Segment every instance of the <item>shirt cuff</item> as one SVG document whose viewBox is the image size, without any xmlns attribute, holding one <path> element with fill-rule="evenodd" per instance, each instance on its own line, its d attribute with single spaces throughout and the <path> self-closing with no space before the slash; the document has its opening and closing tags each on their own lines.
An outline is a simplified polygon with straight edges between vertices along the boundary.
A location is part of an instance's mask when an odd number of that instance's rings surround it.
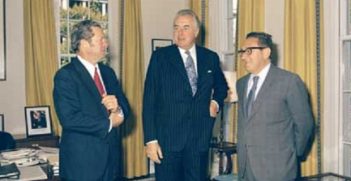
<svg viewBox="0 0 351 181">
<path fill-rule="evenodd" d="M 124 119 L 124 114 L 122 109 L 118 108 L 117 113 L 118 111 L 118 116 Z M 110 124 L 108 132 L 110 132 L 112 129 L 112 121 L 110 118 Z"/>
<path fill-rule="evenodd" d="M 153 143 L 158 143 L 158 141 L 157 140 L 153 140 L 148 142 L 147 141 L 146 145 Z"/>
</svg>

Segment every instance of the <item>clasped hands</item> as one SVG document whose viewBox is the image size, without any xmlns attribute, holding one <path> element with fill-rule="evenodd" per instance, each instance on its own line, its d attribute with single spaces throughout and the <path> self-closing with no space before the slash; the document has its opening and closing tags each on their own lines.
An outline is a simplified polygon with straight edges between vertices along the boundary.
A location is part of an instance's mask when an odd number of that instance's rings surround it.
<svg viewBox="0 0 351 181">
<path fill-rule="evenodd" d="M 121 124 L 123 123 L 124 117 L 119 113 L 121 113 L 121 109 L 118 103 L 118 100 L 115 95 L 108 95 L 104 94 L 102 97 L 102 102 L 101 102 L 110 113 L 109 119 L 112 121 L 112 127 L 117 127 Z"/>
</svg>

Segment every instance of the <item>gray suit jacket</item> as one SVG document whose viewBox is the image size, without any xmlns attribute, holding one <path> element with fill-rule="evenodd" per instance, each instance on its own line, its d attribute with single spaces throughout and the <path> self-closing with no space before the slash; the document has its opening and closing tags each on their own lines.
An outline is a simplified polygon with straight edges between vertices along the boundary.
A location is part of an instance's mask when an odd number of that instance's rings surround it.
<svg viewBox="0 0 351 181">
<path fill-rule="evenodd" d="M 309 102 L 308 94 L 304 84 L 298 75 L 294 74 L 271 65 L 270 69 L 264 82 L 256 97 L 250 117 L 246 117 L 244 113 L 244 103 L 247 98 L 247 86 L 250 75 L 249 74 L 237 81 L 237 88 L 239 101 L 238 120 L 238 163 L 240 176 L 244 175 L 246 164 L 249 162 L 250 167 L 257 180 L 264 181 L 282 181 L 295 179 L 297 175 L 297 157 L 303 155 L 308 141 L 313 131 L 313 117 Z"/>
</svg>

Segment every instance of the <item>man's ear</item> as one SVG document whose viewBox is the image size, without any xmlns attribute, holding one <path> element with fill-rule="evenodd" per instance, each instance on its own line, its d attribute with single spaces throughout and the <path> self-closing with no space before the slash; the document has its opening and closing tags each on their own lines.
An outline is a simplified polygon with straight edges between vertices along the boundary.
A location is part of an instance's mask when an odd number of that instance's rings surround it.
<svg viewBox="0 0 351 181">
<path fill-rule="evenodd" d="M 89 42 L 87 40 L 83 39 L 81 39 L 80 42 L 80 46 L 83 48 L 87 47 L 88 45 L 89 47 Z"/>
<path fill-rule="evenodd" d="M 270 57 L 271 53 L 271 49 L 270 48 L 266 48 L 264 49 L 263 50 L 263 54 L 265 59 L 268 59 Z"/>
<path fill-rule="evenodd" d="M 200 30 L 199 27 L 195 33 L 195 37 L 197 38 L 199 34 Z"/>
</svg>

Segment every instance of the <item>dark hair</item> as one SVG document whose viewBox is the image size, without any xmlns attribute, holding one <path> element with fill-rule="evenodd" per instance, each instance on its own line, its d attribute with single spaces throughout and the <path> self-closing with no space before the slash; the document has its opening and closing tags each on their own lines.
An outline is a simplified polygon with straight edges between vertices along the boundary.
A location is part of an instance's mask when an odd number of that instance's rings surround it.
<svg viewBox="0 0 351 181">
<path fill-rule="evenodd" d="M 181 9 L 183 10 L 179 10 L 176 15 L 174 19 L 174 23 L 176 19 L 181 16 L 189 16 L 193 17 L 193 19 L 197 28 L 200 29 L 201 25 L 201 23 L 198 17 L 195 12 L 190 9 Z"/>
<path fill-rule="evenodd" d="M 263 46 L 268 47 L 272 50 L 273 50 L 273 46 L 272 37 L 270 34 L 263 32 L 251 32 L 246 35 L 246 39 L 251 38 L 257 38 L 259 41 L 259 46 Z"/>
<path fill-rule="evenodd" d="M 91 28 L 94 27 L 102 28 L 100 24 L 92 20 L 86 20 L 82 21 L 73 26 L 72 32 L 71 35 L 71 50 L 74 52 L 78 52 L 80 44 L 80 40 L 86 40 L 90 42 L 92 37 L 94 36 L 94 34 Z"/>
</svg>

